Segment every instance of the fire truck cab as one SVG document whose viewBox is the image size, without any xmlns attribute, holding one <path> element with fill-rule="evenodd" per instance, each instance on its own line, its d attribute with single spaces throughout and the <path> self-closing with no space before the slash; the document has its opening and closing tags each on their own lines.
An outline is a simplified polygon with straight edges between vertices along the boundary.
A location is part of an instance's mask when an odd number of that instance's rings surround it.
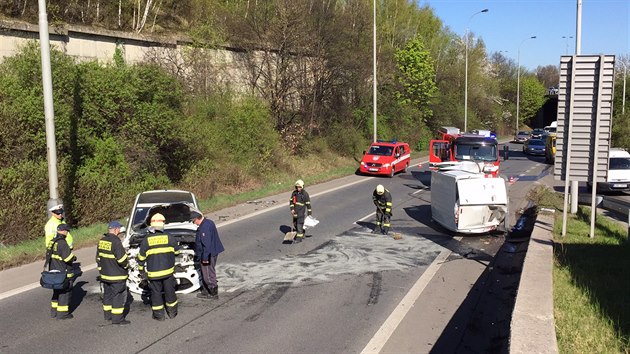
<svg viewBox="0 0 630 354">
<path fill-rule="evenodd" d="M 431 140 L 430 145 L 430 154 L 429 158 L 430 166 L 434 169 L 441 164 L 465 161 L 472 161 L 478 163 L 486 177 L 498 177 L 500 163 L 498 143 L 496 138 L 483 136 L 475 134 L 460 134 L 458 128 L 448 127 L 442 127 L 437 131 L 442 135 L 442 139 Z"/>
<path fill-rule="evenodd" d="M 387 175 L 392 178 L 396 173 L 401 171 L 405 173 L 410 163 L 410 148 L 408 143 L 393 141 L 379 141 L 372 143 L 367 151 L 365 151 L 359 168 L 360 173 L 364 174 L 381 175 Z"/>
</svg>

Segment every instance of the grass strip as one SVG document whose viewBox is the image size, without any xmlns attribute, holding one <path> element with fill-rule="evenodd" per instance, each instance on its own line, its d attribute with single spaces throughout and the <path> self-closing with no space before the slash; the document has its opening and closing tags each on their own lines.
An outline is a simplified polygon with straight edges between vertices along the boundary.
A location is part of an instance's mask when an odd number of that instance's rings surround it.
<svg viewBox="0 0 630 354">
<path fill-rule="evenodd" d="M 627 239 L 625 226 L 607 217 L 600 215 L 596 216 L 595 237 L 590 239 L 590 208 L 581 208 L 577 215 L 569 215 L 567 221 L 567 236 L 561 237 L 562 215 L 557 216 L 554 233 L 555 247 L 553 278 L 554 286 L 554 313 L 558 345 L 560 353 L 630 353 L 630 244 Z"/>
</svg>

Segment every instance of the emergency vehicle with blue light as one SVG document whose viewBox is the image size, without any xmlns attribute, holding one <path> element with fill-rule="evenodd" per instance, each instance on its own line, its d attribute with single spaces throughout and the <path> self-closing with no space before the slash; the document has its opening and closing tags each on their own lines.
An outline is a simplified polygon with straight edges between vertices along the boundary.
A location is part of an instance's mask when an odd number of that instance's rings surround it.
<svg viewBox="0 0 630 354">
<path fill-rule="evenodd" d="M 463 161 L 469 161 L 476 162 L 479 166 L 482 173 L 487 177 L 498 177 L 500 169 L 500 161 L 498 143 L 496 138 L 475 134 L 464 134 L 460 133 L 459 129 L 454 127 L 441 127 L 438 131 L 442 138 L 430 140 L 430 153 L 429 160 L 430 166 L 434 169 L 442 165 L 449 164 L 456 164 Z"/>
</svg>

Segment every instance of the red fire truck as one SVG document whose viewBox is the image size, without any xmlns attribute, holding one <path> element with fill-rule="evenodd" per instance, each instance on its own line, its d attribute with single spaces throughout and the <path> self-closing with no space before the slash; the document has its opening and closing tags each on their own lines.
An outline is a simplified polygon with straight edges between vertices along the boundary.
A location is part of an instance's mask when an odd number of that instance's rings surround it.
<svg viewBox="0 0 630 354">
<path fill-rule="evenodd" d="M 477 163 L 481 172 L 488 177 L 498 177 L 500 164 L 498 143 L 496 138 L 473 134 L 461 134 L 458 128 L 452 127 L 443 127 L 438 130 L 442 139 L 431 140 L 430 145 L 430 156 L 429 160 L 431 168 L 436 168 L 449 162 L 471 161 Z"/>
</svg>

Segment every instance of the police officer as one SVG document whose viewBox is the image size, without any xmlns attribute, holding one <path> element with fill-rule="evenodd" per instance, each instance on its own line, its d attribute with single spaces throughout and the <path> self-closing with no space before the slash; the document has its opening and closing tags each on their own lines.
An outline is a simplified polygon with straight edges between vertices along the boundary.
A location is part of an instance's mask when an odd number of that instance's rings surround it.
<svg viewBox="0 0 630 354">
<path fill-rule="evenodd" d="M 72 285 L 74 276 L 73 271 L 73 263 L 76 259 L 66 240 L 66 238 L 69 233 L 70 228 L 67 224 L 63 223 L 57 227 L 56 236 L 51 240 L 50 247 L 51 256 L 49 268 L 51 270 L 66 271 L 69 279 L 68 286 L 64 289 L 54 289 L 51 301 L 51 317 L 56 318 L 60 320 L 70 319 L 74 317 L 69 311 L 69 307 L 71 299 Z"/>
<path fill-rule="evenodd" d="M 295 189 L 292 193 L 289 203 L 290 208 L 293 219 L 293 229 L 297 232 L 295 242 L 301 242 L 305 235 L 304 227 L 305 213 L 312 215 L 310 196 L 304 188 L 304 182 L 300 179 L 295 182 Z"/>
<path fill-rule="evenodd" d="M 128 277 L 128 258 L 120 238 L 122 225 L 117 221 L 111 221 L 108 226 L 108 231 L 99 242 L 97 248 L 96 260 L 101 282 L 104 290 L 103 297 L 103 302 L 104 320 L 112 320 L 112 324 L 119 325 L 127 325 L 131 322 L 126 320 L 124 314 L 127 297 L 127 288 L 126 281 Z"/>
<path fill-rule="evenodd" d="M 51 216 L 47 223 L 45 225 L 45 245 L 48 249 L 52 240 L 56 236 L 57 232 L 57 226 L 63 223 L 65 223 L 64 218 L 64 213 L 63 204 L 59 204 L 49 208 Z M 67 231 L 66 241 L 71 249 L 73 248 L 73 238 L 71 234 Z"/>
<path fill-rule="evenodd" d="M 161 214 L 157 213 L 152 216 L 150 224 L 152 233 L 148 234 L 141 243 L 138 258 L 138 269 L 145 274 L 149 281 L 149 286 L 151 293 L 151 301 L 153 313 L 153 319 L 160 321 L 165 320 L 164 309 L 170 318 L 176 317 L 177 311 L 176 280 L 174 276 L 175 257 L 179 252 L 179 247 L 176 240 L 168 234 L 164 233 L 165 217 Z"/>
<path fill-rule="evenodd" d="M 196 233 L 195 248 L 195 258 L 199 260 L 201 266 L 202 280 L 202 284 L 201 292 L 196 296 L 202 298 L 218 298 L 218 286 L 215 269 L 218 256 L 224 249 L 215 224 L 212 220 L 204 217 L 200 212 L 191 211 L 191 221 L 198 226 Z"/>
<path fill-rule="evenodd" d="M 390 219 L 392 215 L 392 198 L 390 193 L 383 185 L 379 184 L 373 193 L 373 201 L 377 208 L 376 213 L 376 228 L 371 232 L 374 234 L 381 233 L 387 236 L 390 226 Z"/>
</svg>

